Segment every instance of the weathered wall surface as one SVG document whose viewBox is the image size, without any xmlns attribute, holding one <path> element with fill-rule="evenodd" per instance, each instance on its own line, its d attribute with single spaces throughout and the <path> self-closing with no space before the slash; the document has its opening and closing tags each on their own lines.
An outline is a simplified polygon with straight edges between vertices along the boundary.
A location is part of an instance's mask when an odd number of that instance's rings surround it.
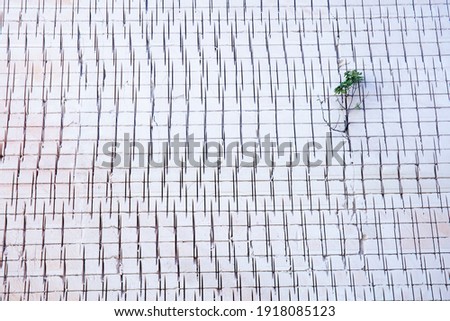
<svg viewBox="0 0 450 321">
<path fill-rule="evenodd" d="M 449 280 L 450 252 L 449 198 L 450 186 L 449 4 L 446 0 L 332 1 L 171 1 L 21 1 L 3 0 L 0 4 L 0 158 L 0 299 L 5 300 L 119 300 L 132 299 L 163 300 L 279 300 L 333 299 L 346 300 L 450 300 Z M 342 119 L 332 93 L 345 70 L 358 68 L 366 78 L 361 90 L 367 95 L 361 109 L 350 112 L 349 141 L 333 131 L 331 146 L 346 142 L 338 153 L 344 160 L 326 158 L 325 148 L 329 129 L 322 117 L 321 100 L 327 118 L 340 127 Z M 183 141 L 194 134 L 189 148 L 177 154 L 173 145 L 177 136 Z M 227 151 L 222 166 L 212 166 L 218 146 Z M 319 143 L 323 148 L 303 157 L 306 143 Z M 112 159 L 107 153 L 116 142 L 118 158 Z M 127 155 L 126 138 L 138 143 Z M 262 148 L 266 135 L 275 144 Z M 299 164 L 285 165 L 299 154 Z M 104 166 L 120 158 L 117 167 Z M 277 160 L 275 164 L 263 160 L 268 156 Z M 284 154 L 279 146 L 290 143 Z"/>
</svg>

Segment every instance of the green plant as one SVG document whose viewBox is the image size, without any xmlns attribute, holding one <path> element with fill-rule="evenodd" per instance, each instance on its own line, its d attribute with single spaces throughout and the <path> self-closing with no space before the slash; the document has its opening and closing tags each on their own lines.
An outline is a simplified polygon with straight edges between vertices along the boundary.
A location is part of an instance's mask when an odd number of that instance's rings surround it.
<svg viewBox="0 0 450 321">
<path fill-rule="evenodd" d="M 345 80 L 340 83 L 334 90 L 335 95 L 348 95 L 350 90 L 352 89 L 354 91 L 356 88 L 355 84 L 356 85 L 360 83 L 360 82 L 364 80 L 362 73 L 357 71 L 358 70 L 351 70 L 353 71 L 348 71 L 344 73 Z"/>
<path fill-rule="evenodd" d="M 334 131 L 340 132 L 346 134 L 348 139 L 349 118 L 349 114 L 351 110 L 356 109 L 360 109 L 364 101 L 364 97 L 362 93 L 362 88 L 360 85 L 364 78 L 362 73 L 356 70 L 351 70 L 344 73 L 344 79 L 334 90 L 334 94 L 337 96 L 336 100 L 339 105 L 344 112 L 343 126 L 338 128 L 338 124 L 333 126 L 331 122 L 326 120 L 323 108 L 324 101 L 318 100 L 321 104 L 322 108 L 322 115 L 324 120 L 330 129 Z M 355 103 L 355 96 L 360 97 L 359 102 Z"/>
</svg>

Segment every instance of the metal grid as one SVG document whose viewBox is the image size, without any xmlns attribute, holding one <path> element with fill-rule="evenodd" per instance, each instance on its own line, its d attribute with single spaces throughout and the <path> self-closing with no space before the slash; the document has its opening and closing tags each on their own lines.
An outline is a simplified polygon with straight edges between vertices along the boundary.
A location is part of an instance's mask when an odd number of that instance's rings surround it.
<svg viewBox="0 0 450 321">
<path fill-rule="evenodd" d="M 450 300 L 449 281 L 450 238 L 449 209 L 450 176 L 449 7 L 448 1 L 428 0 L 369 1 L 355 0 L 329 1 L 155 1 L 122 0 L 104 1 L 20 1 L 2 0 L 1 4 L 0 111 L 0 271 L 2 300 L 392 300 Z M 245 167 L 244 145 L 271 137 L 270 149 L 255 148 L 253 156 L 289 160 L 302 153 L 304 144 L 312 142 L 326 146 L 329 129 L 323 121 L 319 100 L 328 98 L 345 70 L 356 68 L 364 73 L 365 107 L 351 114 L 348 140 L 341 154 L 345 162 L 326 161 L 320 166 L 311 166 L 314 160 L 327 160 L 323 148 L 295 167 L 260 161 Z M 105 143 L 124 143 L 125 134 L 131 142 L 152 143 L 151 149 L 133 148 L 117 167 L 103 166 L 111 160 L 104 152 Z M 175 154 L 162 143 L 186 138 L 193 134 L 200 147 L 192 153 L 186 148 L 180 165 L 174 164 Z M 217 142 L 224 149 L 235 142 L 237 147 L 223 155 L 229 160 L 218 167 L 207 166 L 210 142 Z M 338 133 L 332 133 L 332 145 L 344 140 Z M 290 142 L 290 150 L 283 155 L 280 146 Z M 331 101 L 328 116 L 337 117 Z M 162 166 L 150 166 L 149 161 L 160 161 Z M 198 167 L 187 160 L 198 160 Z"/>
</svg>

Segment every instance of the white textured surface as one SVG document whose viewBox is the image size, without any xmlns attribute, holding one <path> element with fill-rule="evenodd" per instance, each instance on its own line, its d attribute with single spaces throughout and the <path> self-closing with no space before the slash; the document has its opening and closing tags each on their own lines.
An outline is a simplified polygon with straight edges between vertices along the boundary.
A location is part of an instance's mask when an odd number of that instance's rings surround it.
<svg viewBox="0 0 450 321">
<path fill-rule="evenodd" d="M 449 199 L 450 185 L 449 4 L 444 0 L 316 1 L 211 1 L 147 1 L 130 0 L 108 1 L 24 1 L 2 0 L 0 9 L 4 18 L 0 39 L 0 143 L 3 156 L 0 161 L 0 299 L 5 300 L 76 300 L 83 299 L 212 300 L 288 299 L 391 300 L 450 299 L 449 281 L 450 251 Z M 364 109 L 352 112 L 350 130 L 351 152 L 346 144 L 345 166 L 335 162 L 317 167 L 300 166 L 238 166 L 243 156 L 235 154 L 230 165 L 217 168 L 186 166 L 179 168 L 169 159 L 165 168 L 139 167 L 137 154 L 130 168 L 103 168 L 102 145 L 122 139 L 125 132 L 142 144 L 155 143 L 155 159 L 165 154 L 159 145 L 179 133 L 182 140 L 191 133 L 198 142 L 216 141 L 222 144 L 258 142 L 268 133 L 277 143 L 292 142 L 299 153 L 306 142 L 324 143 L 328 129 L 323 121 L 317 97 L 326 98 L 347 68 L 364 71 L 367 96 Z M 338 133 L 332 133 L 336 143 L 343 139 Z M 203 158 L 201 150 L 194 157 Z"/>
</svg>

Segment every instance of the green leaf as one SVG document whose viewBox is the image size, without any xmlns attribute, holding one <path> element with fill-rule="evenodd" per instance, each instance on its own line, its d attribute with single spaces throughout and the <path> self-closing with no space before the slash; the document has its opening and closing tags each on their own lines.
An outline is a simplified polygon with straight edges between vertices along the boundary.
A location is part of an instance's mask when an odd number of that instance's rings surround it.
<svg viewBox="0 0 450 321">
<path fill-rule="evenodd" d="M 356 70 L 352 70 L 350 71 L 346 71 L 344 74 L 344 80 L 336 87 L 334 91 L 336 95 L 347 95 L 351 87 L 361 82 L 364 78 L 361 72 L 359 72 Z"/>
</svg>

